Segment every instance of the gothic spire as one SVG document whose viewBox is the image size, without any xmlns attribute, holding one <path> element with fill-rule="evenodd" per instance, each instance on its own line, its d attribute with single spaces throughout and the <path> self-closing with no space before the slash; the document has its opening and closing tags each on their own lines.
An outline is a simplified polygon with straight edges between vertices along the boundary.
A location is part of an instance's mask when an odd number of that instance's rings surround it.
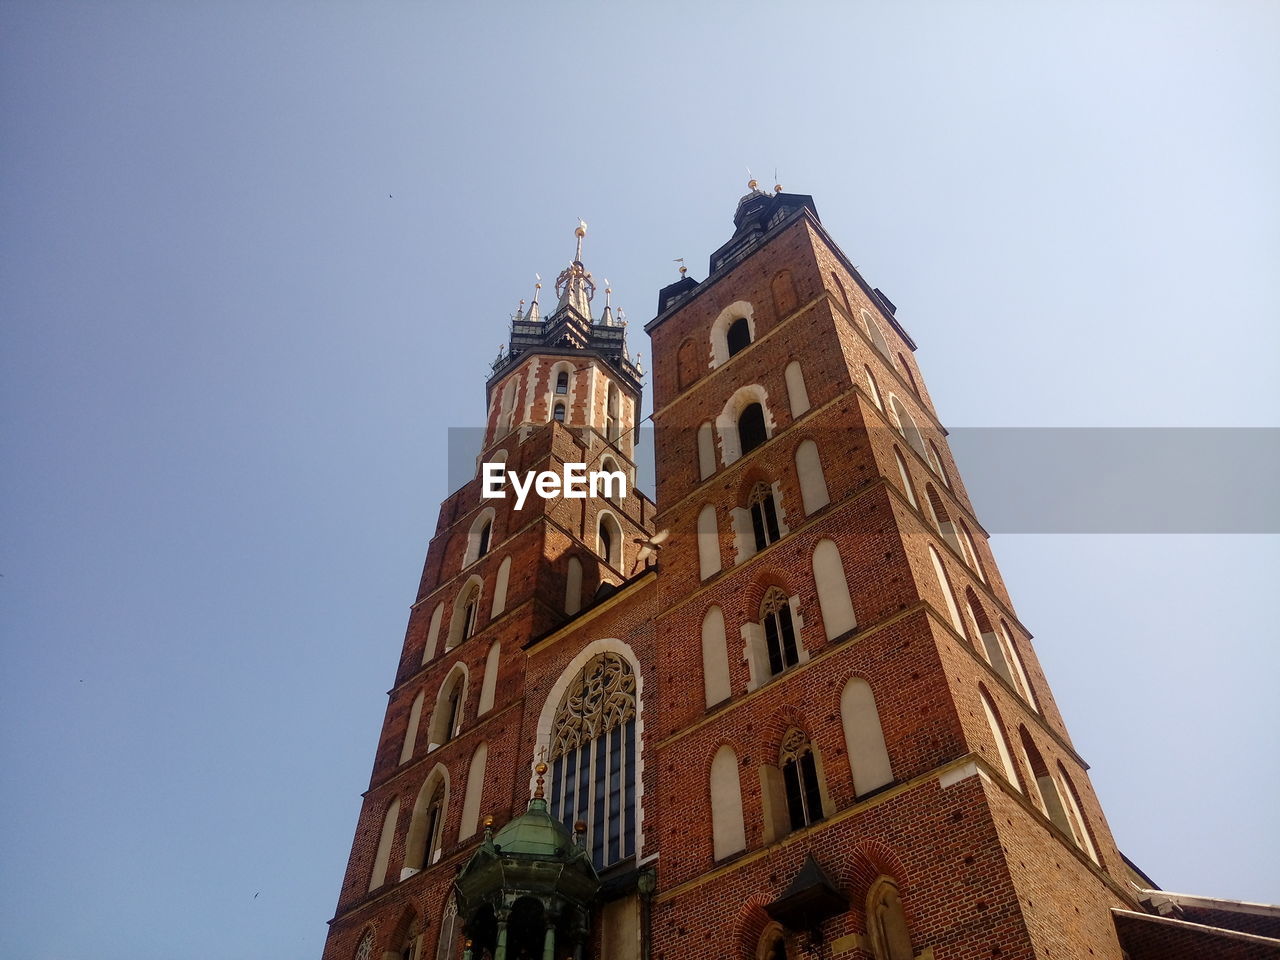
<svg viewBox="0 0 1280 960">
<path fill-rule="evenodd" d="M 583 318 L 589 321 L 591 317 L 590 301 L 595 294 L 595 286 L 591 275 L 585 268 L 582 262 L 582 247 L 587 227 L 586 223 L 580 219 L 574 233 L 577 239 L 575 257 L 571 264 L 562 271 L 556 279 L 555 288 L 559 298 L 556 310 L 557 314 L 566 308 L 571 308 Z"/>
</svg>

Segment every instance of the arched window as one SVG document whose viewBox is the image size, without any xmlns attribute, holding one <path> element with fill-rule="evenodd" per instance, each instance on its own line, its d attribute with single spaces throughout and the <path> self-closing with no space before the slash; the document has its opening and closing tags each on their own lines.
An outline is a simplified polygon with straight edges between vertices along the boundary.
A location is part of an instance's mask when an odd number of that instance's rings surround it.
<svg viewBox="0 0 1280 960">
<path fill-rule="evenodd" d="M 394 838 L 400 804 L 399 798 L 395 798 L 390 804 L 384 815 L 368 889 L 372 891 L 385 884 L 391 845 Z"/>
<path fill-rule="evenodd" d="M 435 656 L 444 608 L 444 602 L 439 602 L 433 610 L 429 624 L 422 663 L 425 664 Z"/>
<path fill-rule="evenodd" d="M 402 872 L 402 879 L 430 866 L 440 859 L 443 848 L 443 828 L 448 802 L 448 776 L 443 766 L 437 765 L 428 776 L 419 792 L 406 841 L 405 866 Z"/>
<path fill-rule="evenodd" d="M 481 742 L 474 750 L 469 766 L 464 791 L 459 832 L 459 842 L 474 835 L 478 830 L 488 748 L 487 743 Z"/>
<path fill-rule="evenodd" d="M 824 816 L 820 785 L 814 752 L 806 734 L 798 728 L 791 728 L 784 738 L 779 759 L 779 765 L 782 771 L 786 798 L 786 803 L 791 829 L 796 830 L 820 821 Z"/>
<path fill-rule="evenodd" d="M 603 652 L 588 660 L 564 693 L 552 722 L 549 753 L 550 767 L 550 808 L 553 816 L 570 826 L 579 819 L 587 823 L 586 843 L 597 870 L 635 855 L 636 815 L 637 679 L 631 664 L 617 652 Z"/>
<path fill-rule="evenodd" d="M 504 436 L 513 429 L 515 418 L 515 399 L 516 383 L 514 377 L 506 383 L 502 392 L 497 427 L 497 436 Z"/>
<path fill-rule="evenodd" d="M 887 361 L 891 357 L 888 345 L 878 324 L 869 311 L 862 309 L 861 317 L 870 338 L 875 348 Z"/>
<path fill-rule="evenodd" d="M 923 438 L 914 419 L 900 400 L 891 393 L 889 398 L 890 412 L 899 432 L 912 448 L 927 462 L 928 456 Z"/>
<path fill-rule="evenodd" d="M 477 715 L 482 715 L 492 709 L 495 700 L 501 649 L 499 641 L 494 641 L 487 652 L 478 705 Z"/>
<path fill-rule="evenodd" d="M 606 406 L 606 437 L 611 442 L 616 442 L 621 434 L 621 402 L 620 393 L 616 384 L 611 381 L 608 386 Z"/>
<path fill-rule="evenodd" d="M 1069 836 L 1073 835 L 1072 827 L 1054 778 L 1025 726 L 1019 726 L 1019 733 L 1025 759 L 1030 770 L 1039 797 L 1041 809 L 1056 826 Z"/>
<path fill-rule="evenodd" d="M 716 604 L 707 609 L 702 623 L 701 632 L 704 689 L 706 706 L 711 707 L 728 698 L 731 692 L 725 625 L 722 609 Z"/>
<path fill-rule="evenodd" d="M 756 551 L 761 550 L 780 539 L 777 511 L 772 488 L 762 480 L 754 486 L 748 502 Z"/>
<path fill-rule="evenodd" d="M 364 933 L 357 946 L 354 956 L 354 960 L 372 960 L 373 952 L 373 932 L 370 930 Z"/>
<path fill-rule="evenodd" d="M 997 750 L 1003 772 L 1009 784 L 1016 789 L 1020 789 L 1019 782 L 1009 748 L 999 716 L 985 689 L 980 686 L 979 691 L 980 702 L 984 715 Z"/>
<path fill-rule="evenodd" d="M 791 415 L 793 419 L 797 419 L 810 409 L 810 404 L 801 366 L 799 360 L 791 360 L 784 369 L 784 380 L 786 385 Z"/>
<path fill-rule="evenodd" d="M 436 960 L 454 960 L 456 943 L 458 932 L 458 915 L 456 899 L 454 895 L 450 895 L 441 920 L 439 937 L 437 947 Z"/>
<path fill-rule="evenodd" d="M 930 483 L 926 483 L 926 494 L 935 526 L 947 542 L 958 555 L 965 557 L 965 552 L 957 531 L 956 527 L 935 487 Z"/>
<path fill-rule="evenodd" d="M 746 317 L 739 317 L 731 322 L 726 332 L 726 343 L 728 355 L 732 357 L 750 345 L 752 339 L 750 326 Z"/>
<path fill-rule="evenodd" d="M 928 444 L 929 452 L 929 461 L 934 471 L 942 481 L 945 486 L 950 487 L 949 479 L 943 467 L 940 452 L 936 444 L 933 440 L 929 440 Z"/>
<path fill-rule="evenodd" d="M 1005 738 L 1005 728 L 1000 721 L 1000 715 L 996 711 L 996 707 L 987 694 L 986 686 L 978 685 L 978 699 L 982 705 L 982 712 L 987 721 L 987 726 L 991 732 L 991 739 L 996 741 L 996 753 L 1000 755 L 1000 764 L 1005 773 L 1005 779 L 1014 790 L 1020 790 L 1018 783 L 1018 774 L 1014 770 L 1014 759 L 1009 752 L 1009 742 Z"/>
<path fill-rule="evenodd" d="M 767 925 L 758 942 L 754 960 L 788 960 L 785 929 L 779 923 L 773 922 Z"/>
<path fill-rule="evenodd" d="M 868 366 L 864 365 L 864 369 L 868 383 L 868 389 L 872 399 L 878 409 L 884 412 L 884 405 L 876 379 Z"/>
<path fill-rule="evenodd" d="M 611 456 L 606 456 L 601 459 L 600 472 L 611 475 L 618 474 L 622 479 L 616 478 L 611 482 L 607 480 L 602 482 L 602 491 L 610 501 L 620 505 L 626 485 L 625 479 L 627 475 L 625 471 L 621 470 L 615 460 Z"/>
<path fill-rule="evenodd" d="M 965 593 L 966 608 L 969 618 L 969 624 L 978 643 L 978 650 L 991 666 L 1010 684 L 1016 686 L 1011 669 L 1005 657 L 1001 642 L 992 626 L 984 608 L 972 588 L 966 586 Z"/>
<path fill-rule="evenodd" d="M 413 756 L 425 695 L 425 691 L 420 690 L 412 703 L 405 735 L 399 760 L 399 764 L 404 764 Z"/>
<path fill-rule="evenodd" d="M 567 395 L 569 384 L 569 374 L 567 370 L 561 370 L 557 375 L 555 387 L 555 395 Z"/>
<path fill-rule="evenodd" d="M 567 565 L 565 599 L 564 608 L 566 614 L 571 616 L 579 612 L 581 608 L 583 568 L 580 560 L 577 556 L 569 558 Z"/>
<path fill-rule="evenodd" d="M 733 355 L 754 340 L 754 307 L 746 301 L 737 301 L 725 307 L 717 316 L 710 329 L 711 353 L 712 366 L 717 367 L 724 363 Z M 729 343 L 729 332 L 731 327 L 736 327 L 733 349 Z M 741 342 L 745 334 L 745 343 Z"/>
<path fill-rule="evenodd" d="M 856 629 L 856 620 L 843 563 L 837 546 L 833 540 L 823 538 L 815 547 L 812 557 L 812 571 L 827 640 L 834 640 Z"/>
<path fill-rule="evenodd" d="M 451 649 L 473 635 L 477 629 L 481 592 L 481 581 L 479 577 L 471 577 L 463 588 L 455 602 L 453 614 L 450 625 L 449 641 L 446 649 Z"/>
<path fill-rule="evenodd" d="M 465 698 L 467 678 L 466 667 L 459 663 L 451 671 L 442 685 L 437 697 L 431 720 L 428 751 L 433 750 L 450 741 L 460 731 L 462 723 L 462 709 Z"/>
<path fill-rule="evenodd" d="M 953 591 L 941 559 L 934 545 L 929 545 L 928 551 L 937 581 L 941 590 L 953 628 L 963 638 L 967 636 L 965 632 Z"/>
<path fill-rule="evenodd" d="M 986 582 L 985 572 L 980 560 L 972 537 L 965 523 L 962 519 L 958 525 L 959 530 L 966 560 L 982 582 Z"/>
<path fill-rule="evenodd" d="M 565 423 L 566 409 L 564 403 L 558 402 L 554 404 L 553 415 L 554 422 L 561 423 Z"/>
<path fill-rule="evenodd" d="M 856 796 L 862 797 L 892 782 L 893 776 L 876 704 L 869 684 L 863 678 L 853 677 L 846 684 L 841 696 L 841 714 L 847 752 Z"/>
<path fill-rule="evenodd" d="M 467 546 L 462 566 L 469 566 L 487 554 L 491 546 L 495 511 L 490 507 L 481 511 L 473 520 L 467 536 Z"/>
<path fill-rule="evenodd" d="M 799 654 L 790 604 L 786 594 L 776 587 L 769 590 L 761 606 L 761 620 L 763 628 L 770 675 L 774 676 L 799 663 Z"/>
<path fill-rule="evenodd" d="M 1067 811 L 1071 824 L 1073 836 L 1078 846 L 1096 863 L 1100 863 L 1097 851 L 1082 813 L 1076 789 L 1070 777 L 1062 763 L 1058 761 L 1057 768 L 1062 789 L 1061 793 L 1066 803 Z"/>
<path fill-rule="evenodd" d="M 919 395 L 919 390 L 909 365 L 906 359 L 902 353 L 898 353 L 897 357 L 901 369 L 913 392 Z"/>
<path fill-rule="evenodd" d="M 1030 685 L 1011 631 L 1005 621 L 1001 620 L 999 624 L 1000 635 L 1004 645 L 1005 652 L 1013 668 L 1017 678 L 1016 687 L 1033 710 L 1038 710 L 1036 699 Z"/>
<path fill-rule="evenodd" d="M 746 847 L 746 843 L 738 759 L 732 747 L 724 744 L 716 752 L 711 767 L 709 788 L 712 822 L 713 856 L 718 861 L 743 851 Z"/>
<path fill-rule="evenodd" d="M 619 523 L 611 513 L 603 512 L 599 515 L 598 526 L 598 549 L 600 556 L 616 570 L 622 570 L 623 562 L 623 534 Z"/>
<path fill-rule="evenodd" d="M 910 477 L 909 471 L 898 447 L 895 445 L 894 450 L 894 454 L 900 476 L 906 497 L 913 508 L 919 509 L 918 504 Z"/>
<path fill-rule="evenodd" d="M 398 957 L 402 960 L 418 960 L 419 955 L 420 927 L 416 917 L 409 926 L 401 943 Z"/>
<path fill-rule="evenodd" d="M 697 536 L 700 578 L 704 580 L 720 571 L 722 567 L 718 529 L 715 507 L 707 503 L 699 513 L 697 523 Z"/>
<path fill-rule="evenodd" d="M 494 593 L 491 609 L 491 620 L 502 614 L 505 610 L 508 586 L 512 561 L 509 555 L 501 561 L 495 580 Z"/>
<path fill-rule="evenodd" d="M 801 493 L 802 503 L 806 516 L 810 515 L 830 503 L 828 490 L 817 445 L 812 439 L 806 439 L 797 446 L 795 454 L 795 464 Z"/>
<path fill-rule="evenodd" d="M 705 479 L 713 474 L 716 468 L 716 463 L 714 445 L 714 431 L 711 422 L 704 422 L 699 428 L 697 434 L 697 440 L 699 471 L 699 479 Z"/>
<path fill-rule="evenodd" d="M 872 886 L 868 895 L 866 912 L 868 935 L 875 960 L 913 960 L 914 954 L 904 910 L 901 903 L 897 886 L 890 878 L 881 876 Z"/>
<path fill-rule="evenodd" d="M 760 403 L 754 402 L 747 405 L 738 416 L 737 426 L 740 452 L 744 456 L 768 440 L 763 409 Z"/>
</svg>

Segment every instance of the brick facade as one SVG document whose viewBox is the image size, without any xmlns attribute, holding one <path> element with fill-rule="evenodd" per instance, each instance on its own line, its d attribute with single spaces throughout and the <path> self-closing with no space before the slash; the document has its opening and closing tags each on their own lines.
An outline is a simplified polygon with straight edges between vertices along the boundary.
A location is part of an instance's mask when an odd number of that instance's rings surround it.
<svg viewBox="0 0 1280 960">
<path fill-rule="evenodd" d="M 452 879 L 482 838 L 461 822 L 466 780 L 478 745 L 488 748 L 479 809 L 499 827 L 525 809 L 556 682 L 602 642 L 627 651 L 638 673 L 638 854 L 607 869 L 588 957 L 756 958 L 773 923 L 769 910 L 812 854 L 848 905 L 812 929 L 784 931 L 786 957 L 897 958 L 868 913 L 868 897 L 886 877 L 899 893 L 913 955 L 940 958 L 1122 957 L 1111 909 L 1141 910 L 1109 828 L 974 514 L 907 336 L 883 296 L 870 288 L 826 234 L 807 197 L 756 192 L 738 208 L 744 225 L 759 211 L 757 237 L 741 226 L 708 280 L 670 287 L 647 330 L 652 339 L 657 505 L 634 493 L 620 505 L 587 500 L 482 501 L 476 478 L 445 500 L 427 556 L 324 960 L 350 960 L 370 930 L 374 957 L 397 956 L 416 933 L 417 957 L 461 956 L 461 939 L 437 951 Z M 625 396 L 630 428 L 640 399 L 621 366 L 589 347 L 526 350 L 491 380 L 485 455 L 505 448 L 511 470 L 541 469 L 608 456 L 632 470 L 630 436 L 605 439 L 607 384 Z M 842 692 L 856 677 L 873 693 L 892 779 L 869 792 L 856 790 Z M 793 801 L 774 789 L 784 739 L 799 730 L 809 745 L 820 778 L 821 817 L 794 829 L 777 828 Z M 437 767 L 448 777 L 448 797 L 438 861 L 400 879 L 415 801 Z M 711 765 L 726 746 L 736 760 L 745 849 L 716 861 L 712 835 Z M 758 654 L 762 603 L 776 587 L 789 599 L 800 661 L 770 677 Z M 833 635 L 816 573 L 815 549 L 829 540 L 837 549 L 856 624 Z M 458 733 L 434 748 L 425 735 L 440 690 L 460 663 L 467 677 Z M 707 706 L 703 623 L 714 606 L 723 618 L 728 697 Z M 734 399 L 748 386 L 763 403 L 769 440 L 733 460 Z M 746 500 L 762 482 L 772 490 L 783 535 L 758 551 L 751 542 Z M 716 329 L 744 303 L 753 325 L 751 344 L 728 358 L 716 355 Z M 806 440 L 816 444 L 828 502 L 807 511 L 797 452 Z M 458 595 L 474 578 L 484 584 L 472 634 L 446 650 Z M 601 560 L 595 533 L 601 508 L 616 515 L 625 536 L 619 565 Z M 564 424 L 551 422 L 556 364 L 571 364 L 575 389 Z M 369 889 L 386 810 L 399 798 L 384 883 Z M 466 567 L 469 530 L 490 506 L 494 511 L 490 550 Z M 582 611 L 565 613 L 569 557 L 582 565 Z M 637 541 L 669 530 L 655 565 L 638 561 Z M 644 919 L 629 941 L 607 928 L 624 908 Z M 490 616 L 498 567 L 511 558 L 504 609 Z M 424 696 L 415 748 L 401 763 L 414 698 Z M 704 478 L 698 447 L 710 423 L 715 468 Z M 509 382 L 519 400 L 509 434 L 500 419 Z M 706 576 L 700 553 L 718 542 L 720 570 Z M 1011 783 L 987 711 L 996 716 L 1014 774 Z M 480 713 L 485 670 L 496 670 L 491 707 Z M 714 538 L 698 533 L 708 505 L 717 519 Z M 1057 789 L 1058 807 L 1043 798 L 1036 771 Z M 919 429 L 914 442 L 894 415 L 904 409 Z M 798 361 L 807 402 L 799 399 L 790 363 Z M 972 597 L 989 632 L 964 610 Z M 424 658 L 438 605 L 433 656 Z"/>
</svg>

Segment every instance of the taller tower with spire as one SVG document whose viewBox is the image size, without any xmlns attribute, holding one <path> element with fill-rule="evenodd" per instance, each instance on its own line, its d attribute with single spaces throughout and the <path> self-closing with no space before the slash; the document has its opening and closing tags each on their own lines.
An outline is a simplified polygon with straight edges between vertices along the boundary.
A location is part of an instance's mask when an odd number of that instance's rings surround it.
<svg viewBox="0 0 1280 960">
<path fill-rule="evenodd" d="M 487 416 L 475 476 L 445 500 L 426 556 L 324 960 L 587 960 L 846 960 L 1159 957 L 1175 910 L 1217 923 L 1231 910 L 1153 893 L 1120 853 L 974 511 L 895 304 L 865 280 L 820 224 L 813 198 L 750 185 L 703 281 L 685 275 L 659 293 L 652 338 L 657 505 L 638 493 L 515 501 L 482 499 L 479 463 L 500 463 L 523 474 L 578 463 L 633 475 L 642 374 L 609 303 L 594 315 L 597 285 L 583 263 L 581 222 L 573 261 L 555 279 L 555 309 L 544 319 L 540 282 L 528 310 L 520 309 L 485 387 Z M 1251 934 L 1214 942 L 1215 957 L 1258 957 Z"/>
</svg>

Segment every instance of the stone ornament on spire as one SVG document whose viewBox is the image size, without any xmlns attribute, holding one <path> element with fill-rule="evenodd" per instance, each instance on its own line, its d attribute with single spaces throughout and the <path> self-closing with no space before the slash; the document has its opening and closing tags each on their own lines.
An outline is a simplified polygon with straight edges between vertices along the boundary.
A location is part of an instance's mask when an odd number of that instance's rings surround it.
<svg viewBox="0 0 1280 960">
<path fill-rule="evenodd" d="M 591 275 L 585 268 L 582 262 L 582 246 L 587 227 L 586 222 L 580 219 L 575 230 L 576 242 L 575 260 L 560 273 L 555 282 L 555 289 L 558 296 L 557 312 L 566 307 L 571 307 L 585 319 L 591 319 L 590 302 L 595 294 L 595 285 Z"/>
</svg>

